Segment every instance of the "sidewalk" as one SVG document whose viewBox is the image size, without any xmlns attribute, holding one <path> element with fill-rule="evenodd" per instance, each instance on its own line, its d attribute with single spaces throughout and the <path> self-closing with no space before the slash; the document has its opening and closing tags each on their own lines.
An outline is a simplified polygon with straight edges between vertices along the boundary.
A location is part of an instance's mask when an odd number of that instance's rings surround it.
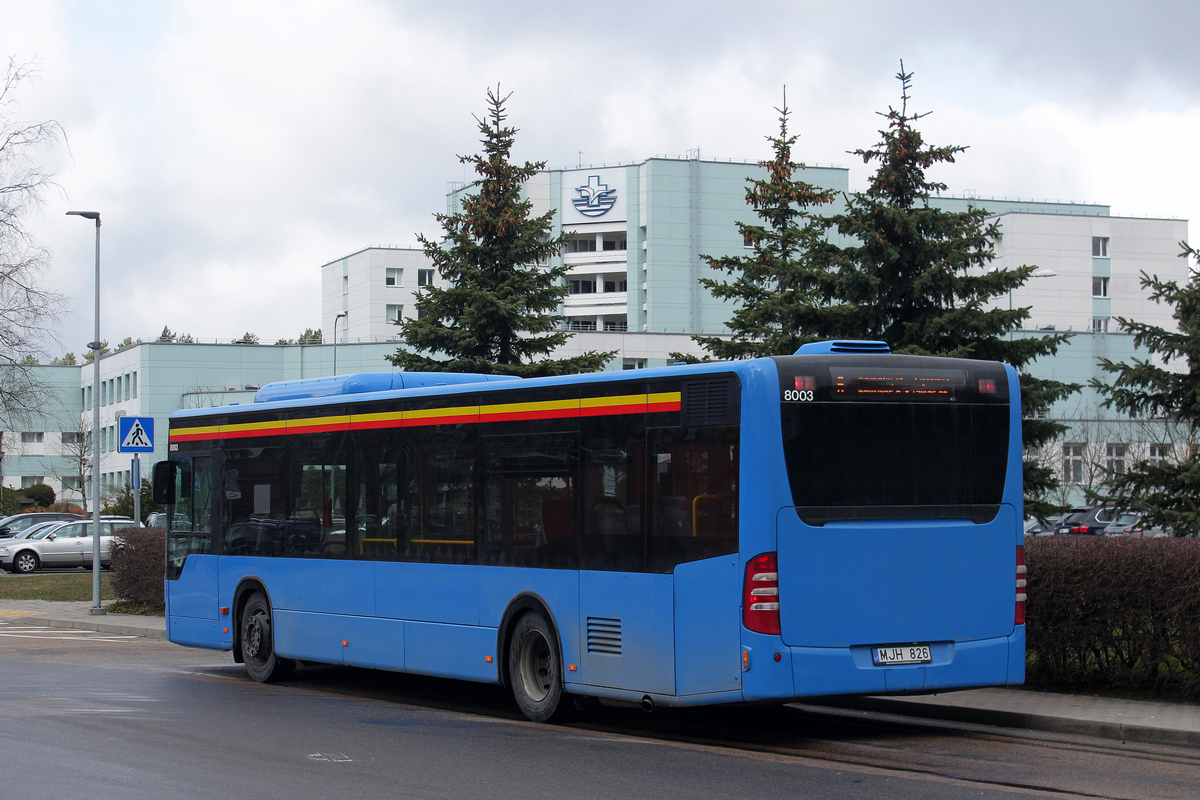
<svg viewBox="0 0 1200 800">
<path fill-rule="evenodd" d="M 986 688 L 919 696 L 876 696 L 823 698 L 808 702 L 816 705 L 900 715 L 1050 732 L 1083 735 L 1128 742 L 1200 747 L 1200 705 L 1099 697 L 1086 694 L 1064 694 L 1016 688 Z"/>
<path fill-rule="evenodd" d="M 1081 694 L 1061 694 L 1010 688 L 988 688 L 919 696 L 806 698 L 799 703 L 864 711 L 1105 738 L 1119 741 L 1200 747 L 1200 705 L 1114 699 Z M 82 629 L 166 639 L 165 618 L 124 614 L 90 615 L 91 602 L 68 602 L 0 600 L 0 618 L 35 618 L 50 627 Z"/>
<path fill-rule="evenodd" d="M 66 602 L 35 600 L 0 600 L 0 618 L 7 619 L 29 617 L 37 617 L 39 621 L 50 627 L 90 630 L 162 639 L 166 639 L 165 617 L 114 613 L 92 616 L 91 611 L 92 602 Z"/>
</svg>

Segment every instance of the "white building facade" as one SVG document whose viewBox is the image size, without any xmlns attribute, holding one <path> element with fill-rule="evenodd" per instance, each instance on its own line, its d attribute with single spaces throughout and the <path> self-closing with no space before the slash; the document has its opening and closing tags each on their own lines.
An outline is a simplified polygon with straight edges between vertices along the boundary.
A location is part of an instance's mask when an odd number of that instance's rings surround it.
<svg viewBox="0 0 1200 800">
<path fill-rule="evenodd" d="M 705 259 L 749 252 L 736 224 L 756 218 L 745 200 L 747 178 L 763 177 L 766 170 L 750 162 L 702 160 L 698 158 L 652 158 L 638 163 L 541 171 L 525 186 L 535 214 L 553 212 L 553 234 L 570 233 L 573 238 L 559 259 L 568 269 L 568 292 L 561 312 L 575 335 L 557 355 L 617 350 L 609 370 L 669 365 L 673 353 L 704 355 L 691 336 L 724 334 L 733 307 L 710 296 L 698 279 L 717 276 Z M 69 496 L 81 476 L 69 468 L 63 436 L 91 428 L 91 391 L 101 393 L 101 473 L 106 487 L 124 486 L 129 478 L 129 457 L 116 452 L 117 419 L 122 415 L 154 417 L 160 432 L 155 453 L 142 459 L 144 466 L 165 457 L 166 419 L 174 409 L 251 401 L 256 388 L 271 381 L 331 375 L 337 373 L 392 371 L 385 357 L 399 346 L 397 320 L 416 317 L 415 298 L 421 287 L 441 280 L 420 248 L 372 246 L 321 265 L 323 345 L 281 345 L 144 343 L 102 357 L 99 389 L 92 386 L 92 367 L 56 367 L 62 398 L 42 424 L 4 433 L 4 485 L 17 488 L 38 476 Z M 1179 257 L 1179 243 L 1187 238 L 1186 220 L 1113 217 L 1105 205 L 938 197 L 932 203 L 951 210 L 987 208 L 999 225 L 996 266 L 1037 265 L 1035 277 L 996 304 L 1032 309 L 1023 337 L 1066 331 L 1078 334 L 1054 357 L 1034 364 L 1033 373 L 1086 386 L 1092 378 L 1107 379 L 1097 366 L 1098 356 L 1124 360 L 1137 355 L 1130 334 L 1120 332 L 1116 316 L 1173 328 L 1171 309 L 1152 303 L 1140 285 L 1141 272 L 1181 282 L 1188 280 L 1188 263 Z M 1162 421 L 1128 421 L 1101 407 L 1098 393 L 1088 387 L 1049 412 L 1073 427 L 1065 440 L 1041 455 L 1064 479 L 1062 502 L 1081 502 L 1084 488 L 1097 486 L 1104 469 L 1167 453 L 1170 435 Z M 803 177 L 816 186 L 848 193 L 849 170 L 835 167 L 809 167 Z M 449 193 L 447 211 L 454 212 L 467 186 Z M 41 466 L 46 458 L 59 459 L 53 469 Z"/>
</svg>

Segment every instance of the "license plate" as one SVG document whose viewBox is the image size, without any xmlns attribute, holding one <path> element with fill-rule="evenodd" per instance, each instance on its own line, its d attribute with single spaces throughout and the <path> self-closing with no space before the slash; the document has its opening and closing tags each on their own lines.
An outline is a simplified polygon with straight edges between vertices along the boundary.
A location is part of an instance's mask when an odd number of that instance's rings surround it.
<svg viewBox="0 0 1200 800">
<path fill-rule="evenodd" d="M 902 646 L 873 648 L 872 651 L 874 664 L 879 666 L 888 665 L 913 664 L 929 663 L 932 661 L 930 647 L 926 645 L 908 645 Z"/>
</svg>

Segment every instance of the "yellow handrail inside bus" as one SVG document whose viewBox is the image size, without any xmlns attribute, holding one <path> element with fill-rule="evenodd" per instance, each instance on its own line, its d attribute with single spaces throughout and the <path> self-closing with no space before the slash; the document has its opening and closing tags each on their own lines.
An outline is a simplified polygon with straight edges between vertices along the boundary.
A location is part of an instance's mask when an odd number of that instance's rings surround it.
<svg viewBox="0 0 1200 800">
<path fill-rule="evenodd" d="M 703 499 L 715 499 L 718 495 L 710 494 L 702 494 L 697 496 L 693 499 L 692 506 L 693 537 L 698 537 L 698 504 Z"/>
</svg>

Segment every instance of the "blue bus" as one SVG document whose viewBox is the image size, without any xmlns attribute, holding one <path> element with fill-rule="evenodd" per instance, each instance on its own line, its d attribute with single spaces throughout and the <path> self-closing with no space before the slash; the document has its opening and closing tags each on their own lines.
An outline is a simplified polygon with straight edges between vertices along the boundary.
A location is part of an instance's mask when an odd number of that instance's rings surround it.
<svg viewBox="0 0 1200 800">
<path fill-rule="evenodd" d="M 829 342 L 805 346 L 793 356 L 525 380 L 493 375 L 400 373 L 355 375 L 269 384 L 248 404 L 176 412 L 170 419 L 169 459 L 155 466 L 154 491 L 169 504 L 165 586 L 168 637 L 178 644 L 229 651 L 259 681 L 281 680 L 300 662 L 340 664 L 503 684 L 530 720 L 550 721 L 592 701 L 662 707 L 738 702 L 781 702 L 812 695 L 926 692 L 1024 681 L 1023 520 L 1019 389 L 1013 368 L 993 362 L 889 354 L 879 343 Z"/>
</svg>

